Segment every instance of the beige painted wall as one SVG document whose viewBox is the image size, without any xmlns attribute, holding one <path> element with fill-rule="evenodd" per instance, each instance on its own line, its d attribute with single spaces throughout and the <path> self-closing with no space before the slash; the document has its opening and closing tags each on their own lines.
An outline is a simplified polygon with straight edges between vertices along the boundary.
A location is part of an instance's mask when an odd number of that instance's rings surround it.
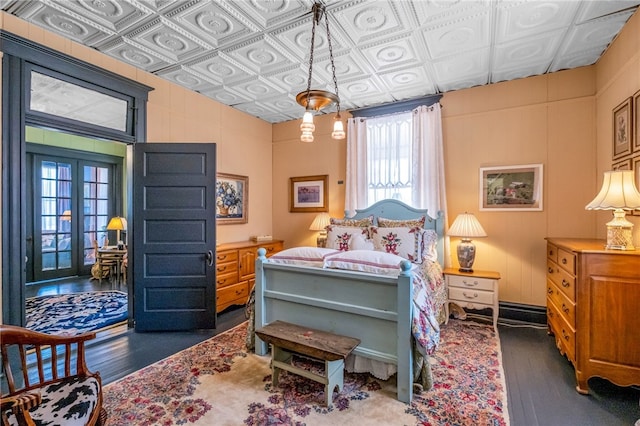
<svg viewBox="0 0 640 426">
<path fill-rule="evenodd" d="M 606 237 L 605 225 L 611 213 L 587 211 L 583 208 L 598 192 L 602 179 L 602 172 L 611 169 L 611 111 L 617 104 L 640 88 L 640 14 L 636 13 L 598 65 L 447 93 L 442 98 L 446 180 L 450 222 L 460 213 L 466 211 L 475 213 L 489 236 L 477 241 L 476 269 L 500 271 L 500 301 L 545 306 L 545 237 Z M 330 174 L 330 212 L 333 217 L 343 215 L 344 185 L 337 185 L 337 180 L 344 180 L 345 143 L 329 139 L 330 116 L 323 116 L 316 125 L 316 142 L 310 145 L 299 142 L 299 121 L 276 124 L 273 131 L 274 173 L 274 235 L 285 239 L 287 246 L 315 244 L 315 234 L 307 229 L 314 214 L 288 213 L 287 180 L 289 176 Z M 544 165 L 544 210 L 539 212 L 500 212 L 479 210 L 479 167 L 532 163 Z M 634 237 L 640 247 L 640 226 L 636 226 Z M 637 216 L 631 219 L 639 225 Z M 455 254 L 452 265 L 457 266 Z"/>
<path fill-rule="evenodd" d="M 594 66 L 448 93 L 442 98 L 447 188 L 451 221 L 459 212 L 468 211 L 476 213 L 489 235 L 475 242 L 479 248 L 475 268 L 496 270 L 501 273 L 500 300 L 542 306 L 545 302 L 545 236 L 604 237 L 609 213 L 584 211 L 584 207 L 596 194 L 602 181 L 602 172 L 611 168 L 611 111 L 620 102 L 640 89 L 640 14 L 636 13 L 601 60 Z M 270 233 L 286 240 L 286 246 L 315 244 L 315 233 L 308 230 L 314 213 L 288 213 L 290 177 L 329 174 L 330 215 L 341 216 L 343 211 L 345 168 L 346 155 L 345 142 L 329 138 L 332 116 L 321 116 L 316 121 L 315 144 L 299 143 L 299 120 L 273 125 L 252 117 L 58 36 L 1 12 L 0 28 L 156 88 L 150 94 L 148 109 L 148 140 L 160 142 L 188 141 L 218 143 L 218 171 L 249 176 L 249 224 L 218 226 L 219 242 L 242 240 L 251 235 Z M 478 206 L 478 180 L 480 166 L 539 163 L 544 164 L 544 212 L 480 212 Z M 640 246 L 640 215 L 631 219 L 636 225 L 634 242 Z"/>
<path fill-rule="evenodd" d="M 272 234 L 272 212 L 271 181 L 272 175 L 271 124 L 224 105 L 100 53 L 37 27 L 4 12 L 0 14 L 0 28 L 15 34 L 139 82 L 155 88 L 149 93 L 147 137 L 148 142 L 213 142 L 217 144 L 217 166 L 219 172 L 249 176 L 249 224 L 218 226 L 217 233 L 218 243 L 245 240 L 252 235 Z"/>
</svg>

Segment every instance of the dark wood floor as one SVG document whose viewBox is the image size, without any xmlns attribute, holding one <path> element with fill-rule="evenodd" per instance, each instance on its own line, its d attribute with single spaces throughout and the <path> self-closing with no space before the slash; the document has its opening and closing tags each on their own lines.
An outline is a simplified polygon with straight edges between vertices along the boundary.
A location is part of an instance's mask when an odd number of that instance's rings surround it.
<svg viewBox="0 0 640 426">
<path fill-rule="evenodd" d="M 614 385 L 604 379 L 594 378 L 589 381 L 591 394 L 587 396 L 575 392 L 575 378 L 573 366 L 556 350 L 553 338 L 547 335 L 545 326 L 516 326 L 500 323 L 499 330 L 508 394 L 508 403 L 511 426 L 593 426 L 608 425 L 633 426 L 640 417 L 640 389 L 636 387 L 623 388 Z M 100 372 L 105 384 L 119 379 L 145 366 L 227 330 L 245 321 L 244 308 L 238 307 L 229 309 L 219 315 L 217 329 L 188 332 L 153 333 L 137 333 L 123 326 L 100 334 L 98 338 L 87 347 L 88 363 L 91 369 Z"/>
</svg>

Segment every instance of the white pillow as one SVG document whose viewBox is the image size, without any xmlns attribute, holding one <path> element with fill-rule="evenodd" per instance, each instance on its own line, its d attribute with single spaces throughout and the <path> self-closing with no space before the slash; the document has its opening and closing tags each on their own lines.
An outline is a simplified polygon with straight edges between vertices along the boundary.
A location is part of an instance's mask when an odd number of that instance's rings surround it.
<svg viewBox="0 0 640 426">
<path fill-rule="evenodd" d="M 376 227 L 372 226 L 370 229 L 371 240 L 373 241 L 375 250 L 394 254 L 411 261 L 415 263 L 422 263 L 422 243 L 423 229 L 419 228 L 397 227 Z"/>
<path fill-rule="evenodd" d="M 296 247 L 283 250 L 273 255 L 269 259 L 269 263 L 282 264 L 290 264 L 306 266 L 310 266 L 322 268 L 324 265 L 324 261 L 325 257 L 334 254 L 339 253 L 339 251 L 332 249 L 317 247 L 312 247 Z"/>
<path fill-rule="evenodd" d="M 401 271 L 400 265 L 405 259 L 399 256 L 389 253 L 379 251 L 363 250 L 353 250 L 342 252 L 329 256 L 325 257 L 325 268 L 339 269 L 370 273 L 382 275 L 398 276 Z M 412 265 L 412 269 L 416 267 L 416 265 Z"/>
<path fill-rule="evenodd" d="M 368 236 L 368 228 L 358 227 L 350 227 L 335 225 L 330 225 L 326 227 L 327 233 L 327 240 L 326 247 L 329 248 L 342 251 L 347 251 L 350 249 L 350 245 L 354 235 L 361 235 L 367 238 Z"/>
</svg>

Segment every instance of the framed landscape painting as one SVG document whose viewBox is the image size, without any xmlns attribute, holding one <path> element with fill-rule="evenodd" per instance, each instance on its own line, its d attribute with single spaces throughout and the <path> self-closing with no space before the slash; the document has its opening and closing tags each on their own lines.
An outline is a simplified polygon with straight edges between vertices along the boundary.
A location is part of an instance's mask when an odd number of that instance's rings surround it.
<svg viewBox="0 0 640 426">
<path fill-rule="evenodd" d="M 216 220 L 219 225 L 232 224 L 240 224 L 248 222 L 248 176 L 243 176 L 230 174 L 218 173 L 216 181 Z"/>
<path fill-rule="evenodd" d="M 328 192 L 327 187 L 328 175 L 320 175 L 316 176 L 296 177 L 290 178 L 290 212 L 328 212 Z"/>
<path fill-rule="evenodd" d="M 543 164 L 520 165 L 480 168 L 480 210 L 493 211 L 543 211 L 543 195 L 542 191 L 543 169 Z"/>
</svg>

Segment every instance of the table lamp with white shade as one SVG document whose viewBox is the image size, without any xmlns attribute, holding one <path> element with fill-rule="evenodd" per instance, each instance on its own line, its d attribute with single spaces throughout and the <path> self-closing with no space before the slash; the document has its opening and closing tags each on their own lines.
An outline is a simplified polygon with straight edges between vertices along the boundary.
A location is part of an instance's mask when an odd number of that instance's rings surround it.
<svg viewBox="0 0 640 426">
<path fill-rule="evenodd" d="M 588 210 L 613 210 L 614 219 L 607 223 L 607 240 L 606 249 L 627 250 L 635 250 L 632 239 L 633 231 L 633 224 L 625 218 L 625 210 L 631 210 L 640 209 L 640 193 L 636 187 L 634 172 L 625 170 L 604 172 L 604 180 L 600 191 L 596 197 L 584 208 Z"/>
<path fill-rule="evenodd" d="M 327 233 L 326 228 L 330 223 L 330 215 L 325 212 L 317 214 L 308 230 L 315 231 L 321 231 L 320 232 L 317 238 L 317 247 L 326 247 Z"/>
<path fill-rule="evenodd" d="M 460 237 L 461 241 L 457 247 L 457 255 L 460 266 L 459 271 L 469 273 L 474 272 L 472 268 L 475 258 L 475 245 L 471 242 L 472 238 L 487 237 L 486 233 L 477 219 L 473 214 L 466 212 L 458 215 L 446 234 L 449 236 Z"/>
</svg>

